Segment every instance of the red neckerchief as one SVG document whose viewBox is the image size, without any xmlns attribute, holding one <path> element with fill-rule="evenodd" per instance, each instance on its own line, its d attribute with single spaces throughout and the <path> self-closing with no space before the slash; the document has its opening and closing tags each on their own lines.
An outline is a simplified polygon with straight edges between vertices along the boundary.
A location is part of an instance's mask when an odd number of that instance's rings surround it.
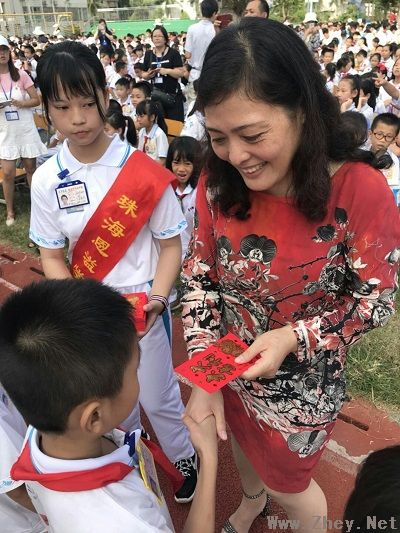
<svg viewBox="0 0 400 533">
<path fill-rule="evenodd" d="M 11 469 L 11 478 L 16 481 L 20 480 L 25 481 L 34 481 L 51 490 L 62 492 L 77 492 L 96 489 L 121 480 L 132 471 L 136 467 L 120 462 L 111 463 L 94 469 L 80 471 L 49 473 L 44 473 L 38 472 L 33 464 L 31 457 L 29 439 L 28 439 L 19 457 Z M 150 441 L 146 441 L 146 445 L 152 453 L 155 461 L 166 473 L 172 482 L 175 492 L 181 487 L 184 480 L 182 475 L 168 459 L 160 448 L 154 443 Z M 131 443 L 128 442 L 131 449 Z"/>
</svg>

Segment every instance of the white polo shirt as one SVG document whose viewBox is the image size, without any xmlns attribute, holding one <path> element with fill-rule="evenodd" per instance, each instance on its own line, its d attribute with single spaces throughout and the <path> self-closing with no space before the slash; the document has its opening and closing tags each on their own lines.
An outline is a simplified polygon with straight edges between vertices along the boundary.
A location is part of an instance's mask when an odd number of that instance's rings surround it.
<svg viewBox="0 0 400 533">
<path fill-rule="evenodd" d="M 68 258 L 71 262 L 73 250 L 86 224 L 114 182 L 125 162 L 136 149 L 115 135 L 107 150 L 96 163 L 86 164 L 80 162 L 72 155 L 68 147 L 68 140 L 64 141 L 61 151 L 38 168 L 33 176 L 31 190 L 31 211 L 30 238 L 39 246 L 51 249 L 63 248 L 67 238 L 69 242 Z M 146 283 L 154 279 L 159 255 L 159 245 L 157 240 L 171 238 L 183 232 L 187 225 L 178 201 L 171 186 L 168 186 L 148 221 L 143 227 L 119 263 L 108 273 L 103 282 L 122 291 Z M 64 181 L 79 180 L 86 184 L 90 203 L 82 210 L 71 213 L 59 208 L 55 190 L 61 183 L 58 173 L 67 168 L 70 173 Z M 146 180 L 145 174 L 142 180 Z"/>
<path fill-rule="evenodd" d="M 191 54 L 189 61 L 189 63 L 192 67 L 189 77 L 189 81 L 193 81 L 199 78 L 203 64 L 205 54 L 210 43 L 215 36 L 215 28 L 213 22 L 207 19 L 203 19 L 197 23 L 189 26 L 185 43 L 185 51 Z"/>
<path fill-rule="evenodd" d="M 139 132 L 138 139 L 138 149 L 146 153 L 150 157 L 154 160 L 158 160 L 161 158 L 165 158 L 167 157 L 169 145 L 167 136 L 161 128 L 155 123 L 148 135 L 145 128 L 141 128 Z"/>
<path fill-rule="evenodd" d="M 134 457 L 129 456 L 129 445 L 124 443 L 125 432 L 115 430 L 106 436 L 119 447 L 114 451 L 102 457 L 78 460 L 64 460 L 45 455 L 39 448 L 39 435 L 35 428 L 29 427 L 27 444 L 31 465 L 25 469 L 32 468 L 35 475 L 40 474 L 39 480 L 28 480 L 26 484 L 34 506 L 48 527 L 49 533 L 156 533 L 170 533 L 174 531 L 169 512 L 164 500 L 158 501 L 153 492 L 145 487 L 138 468 L 121 474 L 121 479 L 104 485 L 94 489 L 74 492 L 65 480 L 59 479 L 57 490 L 52 490 L 40 483 L 40 478 L 46 481 L 46 474 L 51 474 L 54 481 L 57 473 L 76 473 L 78 487 L 80 479 L 90 478 L 92 472 L 99 468 L 114 464 L 130 465 L 137 464 Z M 141 437 L 139 429 L 135 433 L 137 438 Z M 65 483 L 67 490 L 62 490 Z"/>
<path fill-rule="evenodd" d="M 10 470 L 17 458 L 21 450 L 26 432 L 27 427 L 22 417 L 10 400 L 7 394 L 0 384 L 0 529 L 1 533 L 40 533 L 46 530 L 37 514 L 30 511 L 12 500 L 6 493 L 15 489 L 22 485 L 23 481 L 13 481 L 10 477 Z"/>
</svg>

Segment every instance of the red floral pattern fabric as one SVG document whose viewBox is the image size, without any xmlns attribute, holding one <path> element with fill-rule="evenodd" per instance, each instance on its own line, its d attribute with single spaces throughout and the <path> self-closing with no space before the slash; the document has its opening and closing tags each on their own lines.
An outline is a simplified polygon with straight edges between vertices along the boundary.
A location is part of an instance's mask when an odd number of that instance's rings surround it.
<svg viewBox="0 0 400 533">
<path fill-rule="evenodd" d="M 322 445 L 321 434 L 311 447 L 290 441 L 333 422 L 344 401 L 345 391 L 344 367 L 347 350 L 367 331 L 387 323 L 394 310 L 394 300 L 400 257 L 400 218 L 391 192 L 381 173 L 362 163 L 346 163 L 334 174 L 326 219 L 318 223 L 308 221 L 294 206 L 290 198 L 282 198 L 260 193 L 251 193 L 251 210 L 249 219 L 245 221 L 223 215 L 212 201 L 202 180 L 198 187 L 194 234 L 183 269 L 184 294 L 182 319 L 189 355 L 207 347 L 229 331 L 237 335 L 249 345 L 259 335 L 271 329 L 291 324 L 298 338 L 298 351 L 287 356 L 274 379 L 260 378 L 251 382 L 239 378 L 229 385 L 240 396 L 246 415 L 281 431 L 288 440 L 288 445 L 314 452 Z"/>
</svg>

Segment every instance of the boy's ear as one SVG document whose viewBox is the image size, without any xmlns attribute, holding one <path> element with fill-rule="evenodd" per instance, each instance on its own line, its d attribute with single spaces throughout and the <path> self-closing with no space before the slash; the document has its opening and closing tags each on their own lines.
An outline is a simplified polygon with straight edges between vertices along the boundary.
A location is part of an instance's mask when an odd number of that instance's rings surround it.
<svg viewBox="0 0 400 533">
<path fill-rule="evenodd" d="M 82 431 L 96 434 L 101 435 L 104 433 L 103 428 L 103 406 L 101 402 L 97 400 L 93 400 L 85 405 L 82 410 L 80 416 L 79 424 Z"/>
</svg>

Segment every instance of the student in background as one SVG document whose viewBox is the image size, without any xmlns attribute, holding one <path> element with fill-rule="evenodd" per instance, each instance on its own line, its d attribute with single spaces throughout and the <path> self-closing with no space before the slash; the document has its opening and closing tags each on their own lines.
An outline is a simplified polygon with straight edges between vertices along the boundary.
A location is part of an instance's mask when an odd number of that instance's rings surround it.
<svg viewBox="0 0 400 533">
<path fill-rule="evenodd" d="M 112 136 L 117 133 L 122 141 L 127 141 L 131 145 L 135 147 L 137 144 L 137 138 L 136 129 L 133 120 L 129 117 L 125 116 L 121 113 L 115 112 L 110 113 L 108 112 L 106 116 L 104 129 L 108 136 Z"/>
<path fill-rule="evenodd" d="M 131 83 L 129 79 L 125 78 L 121 78 L 116 82 L 114 92 L 120 105 L 121 105 L 122 109 L 124 115 L 129 117 L 135 114 L 134 106 L 131 100 Z"/>
<path fill-rule="evenodd" d="M 136 110 L 136 120 L 139 130 L 138 149 L 144 152 L 151 158 L 164 164 L 168 151 L 168 140 L 167 135 L 168 131 L 160 105 L 152 101 L 146 100 L 138 103 Z"/>
</svg>

